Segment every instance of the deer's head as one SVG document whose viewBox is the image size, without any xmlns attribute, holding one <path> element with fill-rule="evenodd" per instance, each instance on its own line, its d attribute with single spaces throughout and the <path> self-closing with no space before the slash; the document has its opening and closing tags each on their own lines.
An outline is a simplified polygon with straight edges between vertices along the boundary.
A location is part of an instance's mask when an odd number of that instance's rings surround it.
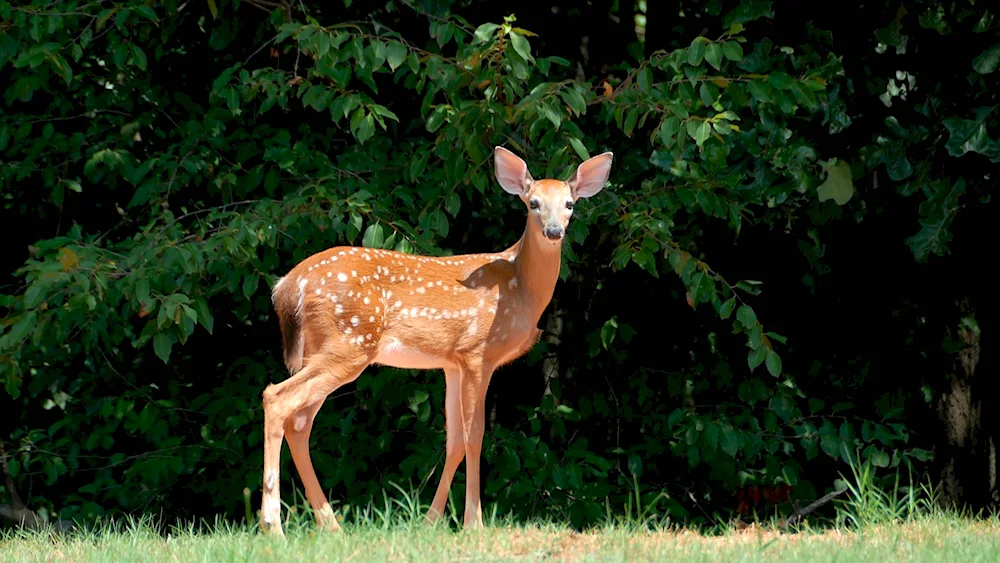
<svg viewBox="0 0 1000 563">
<path fill-rule="evenodd" d="M 507 149 L 497 146 L 495 152 L 496 177 L 502 188 L 507 192 L 520 197 L 529 210 L 528 228 L 532 229 L 544 239 L 556 243 L 561 242 L 572 216 L 574 205 L 578 199 L 591 197 L 601 191 L 608 180 L 613 154 L 608 152 L 592 157 L 578 166 L 575 176 L 568 181 L 549 179 L 534 180 L 523 160 Z"/>
</svg>

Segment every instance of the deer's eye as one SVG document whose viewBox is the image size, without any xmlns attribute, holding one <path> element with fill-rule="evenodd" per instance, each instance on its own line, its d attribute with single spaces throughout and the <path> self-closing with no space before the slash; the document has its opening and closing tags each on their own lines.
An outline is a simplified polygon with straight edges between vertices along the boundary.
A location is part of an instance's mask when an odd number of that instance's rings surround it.
<svg viewBox="0 0 1000 563">
<path fill-rule="evenodd" d="M 539 209 L 540 204 L 538 200 L 537 199 L 534 199 L 530 200 L 529 205 L 530 209 L 535 210 Z"/>
<path fill-rule="evenodd" d="M 572 210 L 574 207 L 574 202 L 570 201 L 567 201 L 566 204 L 565 203 L 567 209 Z"/>
</svg>

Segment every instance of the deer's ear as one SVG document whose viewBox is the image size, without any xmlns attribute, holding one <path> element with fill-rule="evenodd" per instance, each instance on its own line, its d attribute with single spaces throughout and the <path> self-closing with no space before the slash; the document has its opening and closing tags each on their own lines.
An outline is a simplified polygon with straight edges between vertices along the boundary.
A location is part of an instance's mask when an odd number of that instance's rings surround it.
<svg viewBox="0 0 1000 563">
<path fill-rule="evenodd" d="M 569 183 L 574 198 L 589 198 L 602 190 L 608 180 L 613 157 L 612 151 L 595 156 L 580 164 L 574 177 Z"/>
<path fill-rule="evenodd" d="M 527 192 L 533 180 L 524 161 L 513 153 L 498 145 L 495 149 L 495 170 L 496 179 L 504 190 L 511 194 L 521 196 Z"/>
</svg>

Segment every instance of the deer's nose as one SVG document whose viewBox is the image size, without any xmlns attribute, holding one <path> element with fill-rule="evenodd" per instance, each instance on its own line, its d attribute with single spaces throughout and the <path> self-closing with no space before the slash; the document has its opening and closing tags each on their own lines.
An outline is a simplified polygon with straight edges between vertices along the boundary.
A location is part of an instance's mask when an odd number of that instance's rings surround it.
<svg viewBox="0 0 1000 563">
<path fill-rule="evenodd" d="M 543 230 L 543 234 L 548 238 L 552 240 L 557 240 L 562 238 L 564 231 L 561 226 L 555 225 L 557 226 L 545 226 Z"/>
</svg>

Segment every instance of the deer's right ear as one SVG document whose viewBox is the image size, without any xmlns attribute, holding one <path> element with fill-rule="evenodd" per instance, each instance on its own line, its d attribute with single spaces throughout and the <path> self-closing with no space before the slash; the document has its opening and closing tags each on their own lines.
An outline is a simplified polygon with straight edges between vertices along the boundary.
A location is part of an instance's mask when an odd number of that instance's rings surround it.
<svg viewBox="0 0 1000 563">
<path fill-rule="evenodd" d="M 527 192 L 533 180 L 524 161 L 513 153 L 498 145 L 495 149 L 495 157 L 496 179 L 504 190 L 513 195 L 522 196 Z"/>
</svg>

